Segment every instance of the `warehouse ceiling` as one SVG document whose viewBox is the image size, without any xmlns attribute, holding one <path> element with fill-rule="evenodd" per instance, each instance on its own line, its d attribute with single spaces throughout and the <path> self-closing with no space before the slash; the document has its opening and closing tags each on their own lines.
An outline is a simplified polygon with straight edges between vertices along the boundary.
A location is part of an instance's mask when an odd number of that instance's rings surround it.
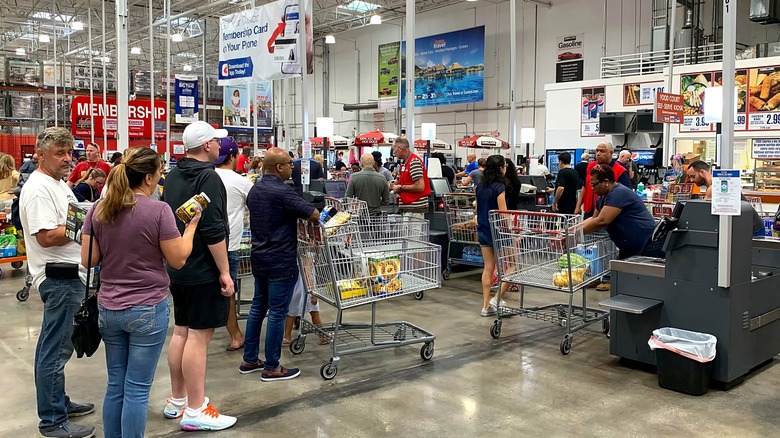
<svg viewBox="0 0 780 438">
<path fill-rule="evenodd" d="M 0 0 L 0 55 L 8 57 L 24 57 L 34 60 L 43 61 L 63 58 L 73 64 L 89 64 L 98 65 L 106 59 L 111 64 L 115 59 L 115 1 L 84 0 Z M 267 3 L 266 1 L 220 0 L 171 0 L 171 34 L 182 35 L 182 42 L 171 42 L 171 71 L 183 71 L 188 65 L 197 73 L 202 67 L 204 40 L 207 65 L 215 65 L 218 57 L 218 36 L 219 17 Z M 155 70 L 165 70 L 167 62 L 167 24 L 164 0 L 128 0 L 128 41 L 130 47 L 141 47 L 141 53 L 128 55 L 130 68 L 150 69 L 150 52 L 154 54 Z M 373 0 L 369 2 L 348 0 L 314 0 L 314 35 L 316 40 L 328 34 L 336 34 L 367 25 L 372 14 L 377 13 L 386 21 L 402 18 L 406 13 L 405 0 Z M 462 0 L 416 0 L 416 13 L 425 12 L 462 2 Z M 17 53 L 18 49 L 24 49 L 24 56 Z M 154 29 L 151 37 L 149 27 Z M 154 46 L 150 51 L 150 40 Z"/>
</svg>

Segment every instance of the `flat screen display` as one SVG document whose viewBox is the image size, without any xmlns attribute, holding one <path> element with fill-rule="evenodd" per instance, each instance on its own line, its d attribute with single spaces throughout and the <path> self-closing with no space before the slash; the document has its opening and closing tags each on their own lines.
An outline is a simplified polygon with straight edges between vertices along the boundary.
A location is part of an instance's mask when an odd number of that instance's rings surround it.
<svg viewBox="0 0 780 438">
<path fill-rule="evenodd" d="M 447 179 L 445 178 L 430 178 L 430 183 L 431 189 L 434 194 L 438 196 L 451 192 L 451 189 Z"/>
<path fill-rule="evenodd" d="M 341 199 L 345 197 L 347 188 L 346 181 L 340 180 L 325 180 L 325 191 L 328 196 L 338 199 Z"/>
</svg>

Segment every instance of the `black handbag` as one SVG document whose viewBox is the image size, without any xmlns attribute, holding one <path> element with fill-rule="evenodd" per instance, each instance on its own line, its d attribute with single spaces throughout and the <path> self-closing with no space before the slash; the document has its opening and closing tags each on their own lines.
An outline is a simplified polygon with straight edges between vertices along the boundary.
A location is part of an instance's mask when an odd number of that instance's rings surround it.
<svg viewBox="0 0 780 438">
<path fill-rule="evenodd" d="M 90 357 L 97 351 L 102 339 L 98 323 L 98 310 L 97 293 L 90 296 L 92 247 L 95 240 L 95 231 L 93 226 L 88 253 L 88 260 L 85 298 L 81 302 L 80 308 L 74 316 L 73 329 L 71 339 L 78 358 L 85 356 Z M 99 289 L 99 280 L 97 288 Z M 93 225 L 93 221 L 89 222 Z"/>
</svg>

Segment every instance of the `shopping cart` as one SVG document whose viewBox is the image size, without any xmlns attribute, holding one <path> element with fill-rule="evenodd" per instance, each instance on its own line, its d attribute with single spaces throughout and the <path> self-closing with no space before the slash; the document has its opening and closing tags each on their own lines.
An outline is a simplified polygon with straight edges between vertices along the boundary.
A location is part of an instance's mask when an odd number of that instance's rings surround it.
<svg viewBox="0 0 780 438">
<path fill-rule="evenodd" d="M 17 292 L 16 297 L 18 301 L 22 302 L 26 301 L 29 297 L 30 289 L 32 285 L 32 277 L 29 273 L 29 268 L 25 275 L 25 284 L 22 289 Z M 4 264 L 9 263 L 13 269 L 18 270 L 22 268 L 27 260 L 27 256 L 14 256 L 16 257 L 0 258 L 0 264 Z M 0 276 L 2 276 L 2 269 L 0 269 Z"/>
<path fill-rule="evenodd" d="M 521 284 L 519 307 L 499 306 L 496 319 L 490 330 L 491 336 L 496 339 L 501 335 L 502 317 L 518 315 L 559 324 L 567 329 L 560 346 L 560 352 L 565 355 L 570 352 L 573 337 L 572 333 L 600 321 L 605 335 L 609 332 L 609 312 L 605 310 L 588 308 L 586 304 L 586 285 L 604 276 L 609 268 L 609 263 L 617 254 L 616 248 L 608 236 L 601 234 L 583 235 L 581 216 L 519 211 L 491 211 L 490 219 L 496 257 L 498 274 L 500 282 Z M 524 301 L 526 285 L 569 294 L 568 303 L 559 303 L 526 308 Z M 582 290 L 582 305 L 577 307 L 574 303 L 574 292 Z"/>
<path fill-rule="evenodd" d="M 246 319 L 249 314 L 249 310 L 242 310 L 245 304 L 251 306 L 252 300 L 242 300 L 242 288 L 244 279 L 252 279 L 251 252 L 251 232 L 248 212 L 246 212 L 244 218 L 244 229 L 241 238 L 239 253 L 239 262 L 237 278 L 237 286 L 235 292 L 237 318 L 242 319 Z"/>
<path fill-rule="evenodd" d="M 447 265 L 443 271 L 443 279 L 448 280 L 451 272 L 451 266 L 457 264 L 478 267 L 482 267 L 481 252 L 478 257 L 469 258 L 469 254 L 465 253 L 466 249 L 470 246 L 478 246 L 477 232 L 476 211 L 474 205 L 476 198 L 475 193 L 453 193 L 444 195 L 444 207 L 447 220 L 449 239 L 449 244 L 447 252 Z M 464 245 L 463 246 L 460 258 L 452 257 L 452 243 Z"/>
<path fill-rule="evenodd" d="M 319 369 L 322 379 L 330 380 L 336 376 L 341 356 L 382 349 L 422 343 L 420 354 L 425 361 L 433 356 L 435 335 L 407 321 L 377 322 L 376 307 L 378 302 L 401 296 L 413 294 L 440 287 L 440 246 L 427 242 L 428 225 L 427 221 L 397 216 L 383 216 L 360 222 L 351 221 L 341 224 L 314 224 L 300 219 L 298 226 L 298 253 L 305 289 L 323 302 L 336 307 L 335 323 L 315 326 L 303 320 L 301 334 L 290 343 L 290 351 L 297 355 L 304 350 L 307 333 L 316 333 L 319 337 L 331 340 L 332 358 Z M 371 323 L 343 323 L 343 314 L 345 310 L 371 304 Z"/>
<path fill-rule="evenodd" d="M 324 201 L 325 207 L 333 207 L 338 211 L 342 211 L 350 214 L 351 220 L 356 223 L 361 230 L 373 230 L 370 226 L 367 227 L 371 221 L 377 222 L 377 217 L 371 218 L 368 207 L 366 202 L 355 197 L 338 199 L 330 197 L 326 197 Z M 429 223 L 426 221 L 419 221 L 420 229 L 420 233 L 424 233 L 419 237 L 425 241 L 429 241 Z M 424 292 L 420 291 L 413 294 L 415 299 L 420 300 L 424 299 Z M 383 213 L 381 217 L 386 221 L 393 217 L 400 217 L 400 215 L 390 215 Z"/>
</svg>

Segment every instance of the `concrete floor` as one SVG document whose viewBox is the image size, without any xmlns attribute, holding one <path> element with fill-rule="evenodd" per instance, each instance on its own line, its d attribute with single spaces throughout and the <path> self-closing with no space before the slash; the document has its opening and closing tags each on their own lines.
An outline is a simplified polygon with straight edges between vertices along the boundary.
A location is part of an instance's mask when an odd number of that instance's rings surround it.
<svg viewBox="0 0 780 438">
<path fill-rule="evenodd" d="M 763 437 L 780 436 L 780 418 L 777 414 L 780 401 L 780 369 L 776 361 L 752 374 L 744 383 L 728 392 L 712 391 L 702 397 L 691 397 L 659 388 L 654 374 L 623 367 L 608 352 L 608 342 L 597 324 L 576 334 L 571 353 L 565 357 L 558 352 L 563 329 L 547 323 L 521 318 L 506 319 L 500 339 L 493 341 L 488 332 L 494 318 L 479 317 L 478 274 L 460 273 L 440 290 L 429 291 L 421 302 L 407 296 L 380 303 L 377 314 L 382 321 L 407 320 L 436 333 L 435 354 L 430 363 L 421 361 L 418 345 L 343 357 L 335 380 L 323 381 L 318 368 L 330 358 L 330 348 L 310 341 L 298 357 L 283 349 L 283 365 L 302 368 L 302 376 L 289 382 L 261 383 L 258 374 L 240 375 L 237 371 L 242 353 L 224 351 L 228 338 L 224 329 L 217 332 L 209 353 L 207 394 L 221 412 L 239 417 L 236 427 L 216 435 L 226 437 L 292 436 L 299 437 L 405 437 L 546 436 L 569 437 L 604 436 L 674 436 Z M 18 302 L 14 296 L 23 283 L 23 273 L 4 265 L 0 289 L 0 413 L 0 437 L 37 437 L 33 374 L 34 351 L 41 320 L 42 305 L 35 290 L 27 302 Z M 98 436 L 102 436 L 100 407 L 105 388 L 103 348 L 91 358 L 72 359 L 66 368 L 68 393 L 76 400 L 95 402 L 97 413 L 77 420 L 98 426 Z M 169 393 L 168 364 L 160 362 L 151 395 L 147 437 L 183 436 L 176 421 L 164 420 L 160 412 Z M 539 304 L 557 302 L 568 296 L 544 291 L 531 291 L 528 299 Z M 346 319 L 357 322 L 369 317 L 368 308 L 349 311 Z M 595 303 L 609 295 L 591 290 L 589 301 Z M 333 309 L 323 306 L 323 320 L 333 320 Z"/>
</svg>

